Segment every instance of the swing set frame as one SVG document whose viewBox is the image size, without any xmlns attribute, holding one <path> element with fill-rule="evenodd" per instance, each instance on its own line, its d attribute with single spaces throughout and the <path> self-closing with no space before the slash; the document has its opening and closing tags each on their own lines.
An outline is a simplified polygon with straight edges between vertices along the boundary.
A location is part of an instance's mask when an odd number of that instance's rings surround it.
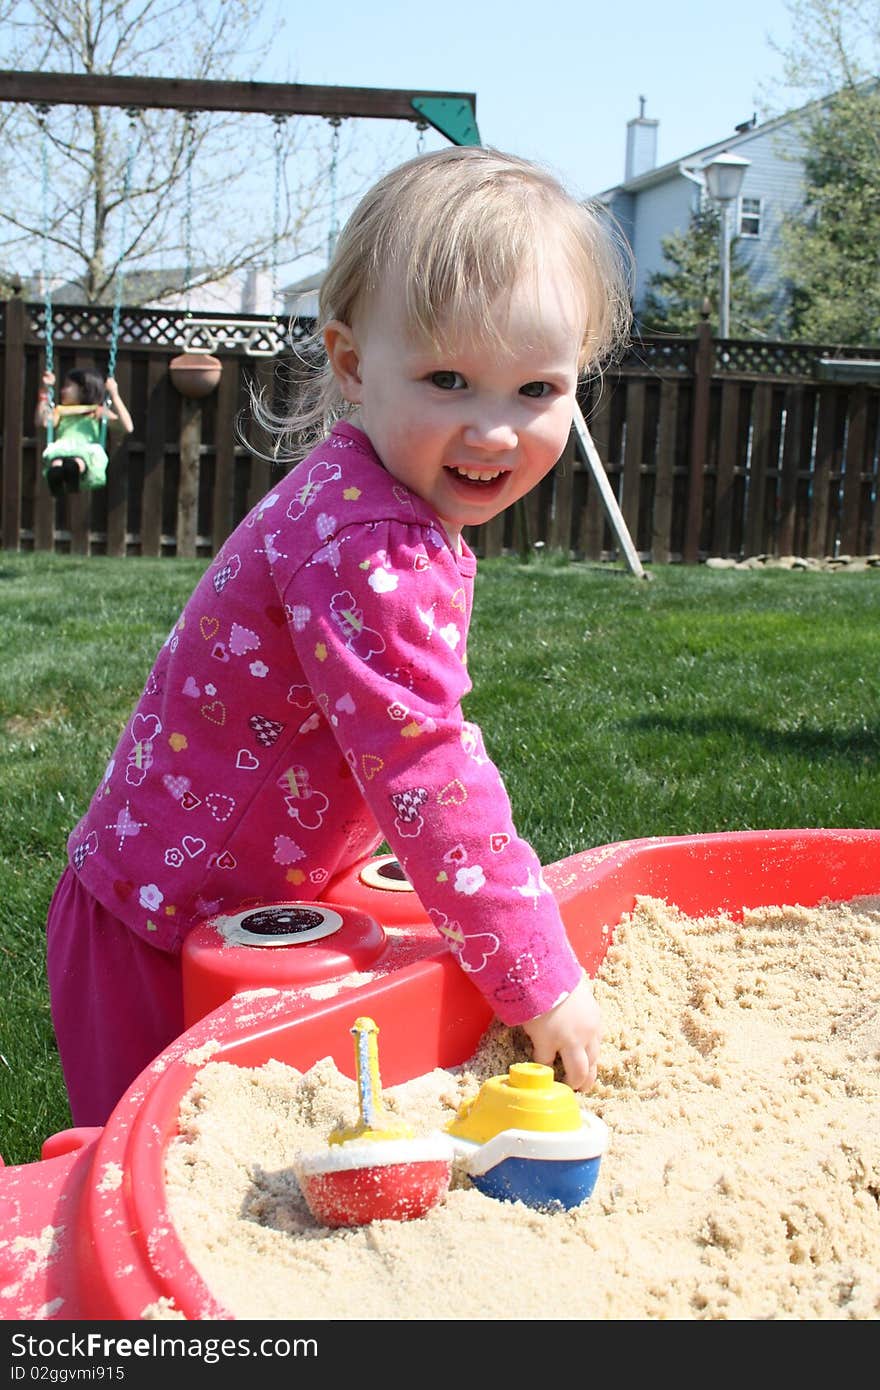
<svg viewBox="0 0 880 1390">
<path fill-rule="evenodd" d="M 343 117 L 359 117 L 409 120 L 424 128 L 431 125 L 454 144 L 480 144 L 474 93 L 463 93 L 226 81 L 0 70 L 0 101 L 31 104 L 39 113 L 44 135 L 43 176 L 45 184 L 45 118 L 54 105 L 106 106 L 126 108 L 132 117 L 141 109 L 176 109 L 192 116 L 201 110 L 268 114 L 278 122 L 293 114 L 323 116 L 338 126 Z M 51 371 L 51 310 L 47 290 L 46 328 Z M 112 375 L 119 310 L 117 302 L 110 352 Z M 219 319 L 191 324 L 214 332 L 216 342 Z M 126 200 L 131 169 L 130 155 L 126 175 Z M 188 342 L 184 351 L 197 350 Z"/>
<path fill-rule="evenodd" d="M 0 102 L 166 109 L 185 111 L 221 111 L 264 114 L 271 116 L 309 115 L 330 118 L 356 117 L 401 120 L 428 124 L 456 145 L 479 145 L 481 141 L 476 119 L 476 96 L 471 93 L 252 82 L 0 70 Z"/>
</svg>

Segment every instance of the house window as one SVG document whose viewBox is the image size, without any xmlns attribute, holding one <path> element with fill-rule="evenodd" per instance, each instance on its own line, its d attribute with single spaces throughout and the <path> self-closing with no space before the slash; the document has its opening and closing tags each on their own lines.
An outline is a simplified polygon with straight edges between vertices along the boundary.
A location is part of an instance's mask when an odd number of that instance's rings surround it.
<svg viewBox="0 0 880 1390">
<path fill-rule="evenodd" d="M 740 208 L 740 235 L 746 237 L 759 237 L 761 230 L 761 199 L 754 197 L 742 197 Z"/>
</svg>

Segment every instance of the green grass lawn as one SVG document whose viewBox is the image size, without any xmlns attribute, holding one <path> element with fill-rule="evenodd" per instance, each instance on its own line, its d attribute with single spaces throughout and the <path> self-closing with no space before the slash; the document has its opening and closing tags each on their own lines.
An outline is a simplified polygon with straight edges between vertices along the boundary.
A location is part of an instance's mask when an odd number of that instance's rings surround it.
<svg viewBox="0 0 880 1390">
<path fill-rule="evenodd" d="M 646 581 L 614 568 L 561 563 L 548 556 L 525 566 L 512 559 L 482 562 L 468 652 L 474 688 L 465 705 L 506 779 L 517 825 L 547 864 L 591 846 L 629 838 L 782 827 L 864 828 L 880 825 L 880 572 L 715 571 L 702 567 L 652 567 Z M 49 1014 L 44 965 L 44 923 L 48 903 L 65 859 L 65 837 L 83 813 L 158 650 L 207 561 L 81 558 L 3 553 L 0 557 L 0 830 L 3 892 L 0 898 L 0 958 L 4 975 L 0 1021 L 0 1153 L 8 1164 L 36 1160 L 43 1139 L 70 1123 Z"/>
</svg>

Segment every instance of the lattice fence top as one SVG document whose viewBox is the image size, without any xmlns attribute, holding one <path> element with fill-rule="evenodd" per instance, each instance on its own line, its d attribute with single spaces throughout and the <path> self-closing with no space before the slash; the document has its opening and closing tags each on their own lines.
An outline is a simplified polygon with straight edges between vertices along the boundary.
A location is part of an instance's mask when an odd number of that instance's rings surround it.
<svg viewBox="0 0 880 1390">
<path fill-rule="evenodd" d="M 693 370 L 693 353 L 695 340 L 691 337 L 634 338 L 631 343 L 620 365 L 623 370 L 670 372 L 684 374 L 691 374 Z"/>
<path fill-rule="evenodd" d="M 312 319 L 225 315 L 200 315 L 146 308 L 121 308 L 117 342 L 124 347 L 167 351 L 212 353 L 218 351 L 242 353 L 247 356 L 275 356 L 308 335 L 313 325 Z M 109 305 L 52 305 L 52 334 L 55 345 L 102 346 L 110 342 L 113 312 Z M 28 318 L 27 338 L 30 343 L 43 343 L 46 336 L 46 313 L 44 304 L 29 303 L 26 307 Z"/>
<path fill-rule="evenodd" d="M 834 347 L 796 343 L 764 342 L 752 340 L 715 341 L 714 372 L 740 376 L 753 375 L 805 378 L 815 377 L 821 360 L 830 356 L 838 360 L 857 361 L 870 361 L 877 357 L 877 349 L 869 347 Z"/>
<path fill-rule="evenodd" d="M 728 341 L 716 344 L 714 371 L 739 375 L 787 376 L 808 377 L 813 375 L 817 359 L 822 350 L 809 345 L 749 341 Z"/>
<path fill-rule="evenodd" d="M 138 307 L 120 309 L 118 345 L 130 349 L 201 353 L 226 352 L 255 357 L 274 357 L 307 338 L 314 328 L 313 318 L 202 314 Z M 866 361 L 878 358 L 877 348 L 747 340 L 713 340 L 713 375 L 759 376 L 781 378 L 815 378 L 820 359 L 831 357 L 837 360 Z M 696 336 L 635 337 L 618 365 L 622 374 L 656 372 L 658 376 L 684 376 L 693 374 Z M 103 347 L 110 343 L 113 313 L 111 305 L 52 305 L 52 341 L 59 346 Z M 31 346 L 45 342 L 46 311 L 43 303 L 28 303 L 26 337 Z M 3 330 L 3 318 L 0 314 L 0 335 Z"/>
<path fill-rule="evenodd" d="M 875 360 L 879 354 L 877 348 L 853 346 L 844 347 L 798 343 L 751 340 L 713 340 L 713 375 L 755 376 L 804 379 L 817 378 L 819 362 L 828 357 L 855 362 Z M 623 372 L 657 371 L 659 373 L 692 374 L 694 370 L 694 353 L 697 340 L 693 337 L 634 338 L 620 365 Z"/>
</svg>

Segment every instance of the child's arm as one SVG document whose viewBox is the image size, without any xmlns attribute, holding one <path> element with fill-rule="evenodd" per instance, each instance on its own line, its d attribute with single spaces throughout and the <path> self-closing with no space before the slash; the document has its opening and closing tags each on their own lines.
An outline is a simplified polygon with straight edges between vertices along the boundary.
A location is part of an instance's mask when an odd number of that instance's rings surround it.
<svg viewBox="0 0 880 1390">
<path fill-rule="evenodd" d="M 55 381 L 54 373 L 48 371 L 43 373 L 41 387 L 39 391 L 35 416 L 35 424 L 38 429 L 43 429 L 47 428 L 52 412 L 49 405 L 49 399 L 48 388 L 54 385 Z"/>
<path fill-rule="evenodd" d="M 552 1009 L 521 1025 L 532 1042 L 534 1061 L 552 1066 L 557 1055 L 562 1060 L 567 1084 L 577 1091 L 589 1091 L 596 1081 L 599 1050 L 603 1033 L 600 1013 L 588 979 L 585 974 L 581 981 L 569 995 Z"/>
<path fill-rule="evenodd" d="M 588 1089 L 595 1079 L 600 1029 L 598 1012 L 534 850 L 518 836 L 502 777 L 486 752 L 477 727 L 464 722 L 460 701 L 470 688 L 463 650 L 467 626 L 467 596 L 457 562 L 439 537 L 426 539 L 424 529 L 379 523 L 342 533 L 334 549 L 301 569 L 284 603 L 307 620 L 292 625 L 292 640 L 313 693 L 330 720 L 367 805 L 441 935 L 500 1020 L 511 1026 L 523 1026 L 548 1063 L 560 1055 L 572 1088 Z"/>
<path fill-rule="evenodd" d="M 106 410 L 108 420 L 118 421 L 126 433 L 132 433 L 134 429 L 132 418 L 120 395 L 115 378 L 109 377 L 106 381 L 106 389 L 113 406 L 113 410 Z"/>
</svg>

